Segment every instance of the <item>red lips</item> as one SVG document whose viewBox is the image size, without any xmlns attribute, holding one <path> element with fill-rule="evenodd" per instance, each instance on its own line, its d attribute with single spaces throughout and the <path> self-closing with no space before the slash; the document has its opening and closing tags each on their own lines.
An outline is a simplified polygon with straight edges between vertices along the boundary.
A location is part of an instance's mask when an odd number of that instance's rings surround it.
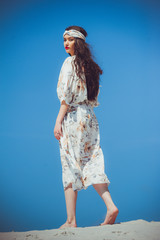
<svg viewBox="0 0 160 240">
<path fill-rule="evenodd" d="M 69 47 L 65 47 L 65 49 L 69 49 Z"/>
</svg>

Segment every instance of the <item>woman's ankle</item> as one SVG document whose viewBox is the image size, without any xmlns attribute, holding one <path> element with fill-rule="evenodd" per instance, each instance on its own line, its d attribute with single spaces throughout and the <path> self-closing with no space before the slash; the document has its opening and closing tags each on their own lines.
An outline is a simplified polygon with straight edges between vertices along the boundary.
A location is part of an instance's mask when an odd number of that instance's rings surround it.
<svg viewBox="0 0 160 240">
<path fill-rule="evenodd" d="M 76 218 L 74 217 L 68 217 L 67 219 L 67 223 L 72 224 L 76 224 Z"/>
</svg>

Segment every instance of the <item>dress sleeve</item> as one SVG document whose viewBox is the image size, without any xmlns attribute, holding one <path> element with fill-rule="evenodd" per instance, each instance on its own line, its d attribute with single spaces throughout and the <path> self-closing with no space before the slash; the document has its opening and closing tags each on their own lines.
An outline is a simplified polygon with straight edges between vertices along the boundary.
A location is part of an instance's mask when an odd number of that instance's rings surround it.
<svg viewBox="0 0 160 240">
<path fill-rule="evenodd" d="M 63 99 L 69 106 L 72 102 L 73 96 L 72 85 L 73 87 L 73 81 L 74 75 L 73 70 L 72 61 L 71 57 L 67 57 L 69 58 L 66 58 L 61 68 L 58 81 L 57 88 L 57 94 L 60 101 L 62 103 Z"/>
</svg>

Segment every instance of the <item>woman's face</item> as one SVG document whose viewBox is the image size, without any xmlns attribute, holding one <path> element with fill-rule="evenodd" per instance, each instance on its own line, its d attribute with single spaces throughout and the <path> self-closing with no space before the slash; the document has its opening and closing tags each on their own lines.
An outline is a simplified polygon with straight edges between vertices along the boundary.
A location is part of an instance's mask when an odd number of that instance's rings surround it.
<svg viewBox="0 0 160 240">
<path fill-rule="evenodd" d="M 74 54 L 74 50 L 75 38 L 71 36 L 70 36 L 67 34 L 65 34 L 64 37 L 64 46 L 67 53 L 71 54 L 72 57 Z"/>
</svg>

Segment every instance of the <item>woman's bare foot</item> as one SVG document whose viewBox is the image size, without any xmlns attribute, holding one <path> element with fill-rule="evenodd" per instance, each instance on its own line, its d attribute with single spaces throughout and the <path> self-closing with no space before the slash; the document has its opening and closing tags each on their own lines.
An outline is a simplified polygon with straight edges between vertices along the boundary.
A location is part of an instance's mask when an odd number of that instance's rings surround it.
<svg viewBox="0 0 160 240">
<path fill-rule="evenodd" d="M 107 211 L 107 214 L 105 219 L 103 223 L 99 224 L 102 226 L 103 225 L 110 224 L 114 224 L 114 223 L 119 212 L 118 208 L 116 206 L 111 209 L 112 210 Z"/>
<path fill-rule="evenodd" d="M 70 222 L 70 224 L 67 220 L 64 224 L 59 227 L 59 229 L 60 229 L 68 227 L 77 227 L 77 224 L 74 222 Z"/>
</svg>

